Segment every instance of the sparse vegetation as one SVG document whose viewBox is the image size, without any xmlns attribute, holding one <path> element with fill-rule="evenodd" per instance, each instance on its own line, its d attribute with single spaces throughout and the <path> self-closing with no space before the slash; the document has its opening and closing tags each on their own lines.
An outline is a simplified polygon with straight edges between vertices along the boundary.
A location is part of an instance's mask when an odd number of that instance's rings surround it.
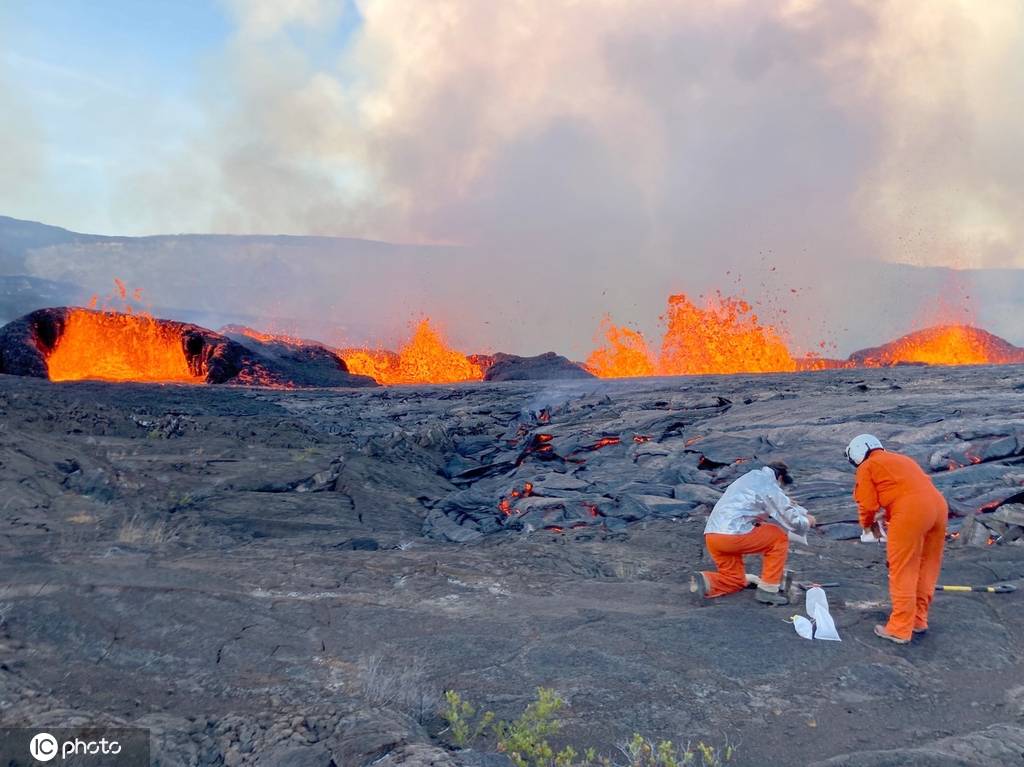
<svg viewBox="0 0 1024 767">
<path fill-rule="evenodd" d="M 357 675 L 364 699 L 373 705 L 393 707 L 404 712 L 422 722 L 435 711 L 441 698 L 439 689 L 429 681 L 423 661 L 417 658 L 391 661 L 378 654 L 360 657 L 357 668 Z"/>
<path fill-rule="evenodd" d="M 442 717 L 449 723 L 449 738 L 454 745 L 461 748 L 478 739 L 493 721 L 494 717 L 493 712 L 488 711 L 478 716 L 475 707 L 467 701 L 463 700 L 455 690 L 447 690 L 445 694 L 445 708 L 442 713 Z"/>
<path fill-rule="evenodd" d="M 668 740 L 655 741 L 638 734 L 619 748 L 622 758 L 599 755 L 593 746 L 580 751 L 570 743 L 557 752 L 548 739 L 558 734 L 563 726 L 559 714 L 567 704 L 553 689 L 540 687 L 535 698 L 518 718 L 510 722 L 502 721 L 493 724 L 494 714 L 489 711 L 478 713 L 477 708 L 454 690 L 445 692 L 445 706 L 441 715 L 448 724 L 445 732 L 451 744 L 459 748 L 469 746 L 481 738 L 489 726 L 494 736 L 496 750 L 507 755 L 515 767 L 721 767 L 734 759 L 736 749 L 729 743 L 719 749 L 701 741 L 680 746 Z"/>
<path fill-rule="evenodd" d="M 190 493 L 183 493 L 169 492 L 167 498 L 168 507 L 167 511 L 171 513 L 185 509 L 192 505 L 196 500 L 195 496 Z"/>
<path fill-rule="evenodd" d="M 140 519 L 138 515 L 134 515 L 123 522 L 117 533 L 117 542 L 128 544 L 162 545 L 171 539 L 172 534 L 165 520 L 161 519 L 153 522 L 147 522 Z"/>
<path fill-rule="evenodd" d="M 537 699 L 528 705 L 521 716 L 512 722 L 499 722 L 495 728 L 498 750 L 507 754 L 516 767 L 570 767 L 576 754 L 570 746 L 556 754 L 547 739 L 561 729 L 562 724 L 557 715 L 565 705 L 565 701 L 552 689 L 539 687 L 537 691 Z"/>
<path fill-rule="evenodd" d="M 695 767 L 718 767 L 732 761 L 735 754 L 735 748 L 727 742 L 723 748 L 717 748 L 700 741 L 695 744 L 688 743 L 684 746 L 678 746 L 669 740 L 653 741 L 635 733 L 630 742 L 619 748 L 627 760 L 628 767 L 684 767 L 688 765 Z"/>
</svg>

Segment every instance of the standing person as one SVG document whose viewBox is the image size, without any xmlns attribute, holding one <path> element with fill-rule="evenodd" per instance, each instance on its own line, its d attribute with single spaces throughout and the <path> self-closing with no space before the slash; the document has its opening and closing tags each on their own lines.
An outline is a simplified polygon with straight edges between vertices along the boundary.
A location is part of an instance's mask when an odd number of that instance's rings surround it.
<svg viewBox="0 0 1024 767">
<path fill-rule="evenodd" d="M 705 526 L 705 542 L 718 572 L 698 572 L 692 577 L 690 589 L 706 598 L 712 598 L 744 590 L 747 584 L 743 556 L 759 554 L 763 556 L 762 570 L 756 594 L 757 601 L 769 605 L 788 605 L 788 597 L 780 592 L 789 543 L 789 531 L 804 535 L 815 523 L 815 518 L 790 500 L 780 487 L 793 483 L 785 463 L 775 462 L 757 470 L 752 470 L 733 482 L 716 504 Z"/>
<path fill-rule="evenodd" d="M 885 449 L 874 435 L 863 434 L 854 438 L 846 449 L 846 458 L 857 468 L 854 492 L 862 528 L 871 528 L 880 509 L 885 509 L 888 526 L 887 554 L 892 611 L 886 625 L 876 625 L 873 632 L 881 638 L 900 644 L 908 644 L 913 634 L 927 631 L 929 610 L 940 571 L 944 548 L 948 508 L 946 501 L 914 459 Z"/>
</svg>

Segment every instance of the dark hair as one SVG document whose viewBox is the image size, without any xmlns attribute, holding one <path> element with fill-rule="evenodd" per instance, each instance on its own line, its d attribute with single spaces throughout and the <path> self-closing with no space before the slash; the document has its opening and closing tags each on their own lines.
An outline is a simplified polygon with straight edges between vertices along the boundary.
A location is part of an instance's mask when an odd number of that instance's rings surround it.
<svg viewBox="0 0 1024 767">
<path fill-rule="evenodd" d="M 783 461 L 775 461 L 767 464 L 768 468 L 772 469 L 779 483 L 783 485 L 792 485 L 793 479 L 789 472 L 788 467 Z"/>
</svg>

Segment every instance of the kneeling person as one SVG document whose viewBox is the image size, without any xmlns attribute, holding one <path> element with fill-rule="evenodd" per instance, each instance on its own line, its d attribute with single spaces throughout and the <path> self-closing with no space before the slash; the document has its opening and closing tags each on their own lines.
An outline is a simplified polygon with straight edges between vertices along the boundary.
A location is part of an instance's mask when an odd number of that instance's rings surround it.
<svg viewBox="0 0 1024 767">
<path fill-rule="evenodd" d="M 717 572 L 696 573 L 690 589 L 710 598 L 741 591 L 747 586 L 743 556 L 759 554 L 763 556 L 762 570 L 756 594 L 759 602 L 772 605 L 788 605 L 788 598 L 779 591 L 787 558 L 789 542 L 788 530 L 803 535 L 816 523 L 814 517 L 801 507 L 793 503 L 780 487 L 792 483 L 786 464 L 777 462 L 748 473 L 734 481 L 715 505 L 705 527 L 705 541 L 709 552 L 717 567 Z"/>
</svg>

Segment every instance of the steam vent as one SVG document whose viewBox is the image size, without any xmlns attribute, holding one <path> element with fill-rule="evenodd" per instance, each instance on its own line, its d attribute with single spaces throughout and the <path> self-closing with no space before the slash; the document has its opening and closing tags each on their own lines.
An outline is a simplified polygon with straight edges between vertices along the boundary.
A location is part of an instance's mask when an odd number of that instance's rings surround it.
<svg viewBox="0 0 1024 767">
<path fill-rule="evenodd" d="M 147 315 L 96 310 L 73 307 L 39 309 L 0 328 L 0 373 L 51 379 L 55 381 L 90 380 L 152 382 L 188 384 L 234 384 L 289 387 L 344 386 L 374 386 L 374 379 L 351 374 L 341 358 L 321 345 L 263 342 L 254 339 L 247 345 L 193 324 L 153 318 Z"/>
</svg>

